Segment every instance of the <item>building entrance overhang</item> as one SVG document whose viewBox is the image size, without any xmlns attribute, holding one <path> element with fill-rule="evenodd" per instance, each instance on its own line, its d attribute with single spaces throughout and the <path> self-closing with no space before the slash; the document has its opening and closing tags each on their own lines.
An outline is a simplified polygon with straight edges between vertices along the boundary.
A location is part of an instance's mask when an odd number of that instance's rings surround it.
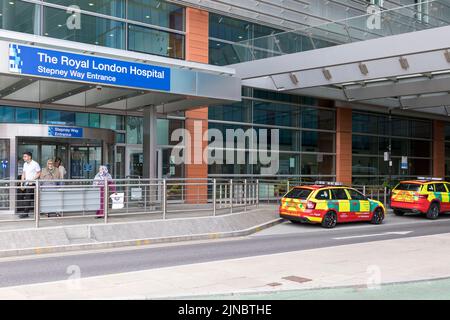
<svg viewBox="0 0 450 320">
<path fill-rule="evenodd" d="M 450 37 L 450 26 L 436 28 L 380 38 L 290 54 L 232 65 L 236 70 L 237 76 L 243 79 L 243 86 L 288 93 L 336 100 L 395 108 L 448 116 L 450 101 Z"/>
<path fill-rule="evenodd" d="M 186 110 L 206 105 L 241 101 L 241 81 L 235 74 L 234 68 L 220 67 L 157 56 L 97 46 L 33 35 L 28 35 L 0 29 L 0 53 L 3 58 L 0 62 L 0 98 L 3 103 L 13 102 L 30 103 L 51 106 L 69 106 L 136 111 L 148 106 L 156 107 L 159 112 Z"/>
</svg>

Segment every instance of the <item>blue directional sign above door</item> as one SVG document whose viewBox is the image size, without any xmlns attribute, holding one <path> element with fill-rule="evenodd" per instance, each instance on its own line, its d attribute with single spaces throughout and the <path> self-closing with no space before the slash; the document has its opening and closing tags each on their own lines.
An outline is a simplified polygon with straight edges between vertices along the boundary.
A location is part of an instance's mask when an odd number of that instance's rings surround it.
<svg viewBox="0 0 450 320">
<path fill-rule="evenodd" d="M 48 136 L 54 137 L 75 138 L 83 138 L 83 128 L 67 127 L 49 126 L 48 129 Z"/>
</svg>

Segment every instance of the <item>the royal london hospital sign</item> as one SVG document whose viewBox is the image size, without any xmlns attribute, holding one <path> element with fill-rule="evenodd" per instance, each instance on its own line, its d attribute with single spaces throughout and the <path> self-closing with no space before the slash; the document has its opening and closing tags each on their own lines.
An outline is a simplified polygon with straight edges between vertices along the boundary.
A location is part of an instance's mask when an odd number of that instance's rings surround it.
<svg viewBox="0 0 450 320">
<path fill-rule="evenodd" d="M 170 80 L 171 72 L 170 68 L 130 62 L 99 57 L 65 52 L 45 49 L 17 44 L 9 44 L 9 72 L 26 75 L 58 79 L 62 79 L 125 87 L 164 91 L 171 91 Z"/>
</svg>

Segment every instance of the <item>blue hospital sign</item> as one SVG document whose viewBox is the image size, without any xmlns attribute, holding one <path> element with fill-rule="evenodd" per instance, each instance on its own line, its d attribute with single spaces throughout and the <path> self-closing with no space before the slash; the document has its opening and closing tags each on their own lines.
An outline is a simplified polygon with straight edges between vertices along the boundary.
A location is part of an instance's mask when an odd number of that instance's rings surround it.
<svg viewBox="0 0 450 320">
<path fill-rule="evenodd" d="M 83 128 L 75 128 L 65 127 L 49 126 L 48 129 L 48 136 L 54 137 L 75 138 L 83 138 Z"/>
<path fill-rule="evenodd" d="M 170 91 L 170 80 L 171 72 L 170 68 L 97 57 L 85 55 L 45 49 L 15 44 L 9 44 L 9 71 L 15 73 L 34 76 L 96 83 L 100 84 L 121 86 L 145 89 L 165 91 Z"/>
</svg>

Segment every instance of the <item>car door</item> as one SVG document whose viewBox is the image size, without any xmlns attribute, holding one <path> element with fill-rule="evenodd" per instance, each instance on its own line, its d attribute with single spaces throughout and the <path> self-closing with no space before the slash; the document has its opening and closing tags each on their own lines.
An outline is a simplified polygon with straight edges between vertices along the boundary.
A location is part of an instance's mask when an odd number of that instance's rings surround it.
<svg viewBox="0 0 450 320">
<path fill-rule="evenodd" d="M 436 199 L 437 198 L 440 200 L 441 204 L 441 211 L 449 211 L 450 202 L 449 197 L 449 192 L 447 189 L 447 188 L 444 183 L 435 183 L 434 186 Z"/>
<path fill-rule="evenodd" d="M 370 216 L 370 203 L 368 199 L 363 194 L 358 191 L 354 189 L 349 188 L 347 191 L 350 197 L 350 207 L 352 215 L 355 220 L 365 220 L 369 218 Z"/>
<path fill-rule="evenodd" d="M 352 217 L 350 207 L 350 200 L 348 194 L 344 188 L 335 188 L 337 189 L 332 189 L 332 204 L 336 211 L 338 216 L 338 220 L 341 222 L 351 221 Z"/>
</svg>

